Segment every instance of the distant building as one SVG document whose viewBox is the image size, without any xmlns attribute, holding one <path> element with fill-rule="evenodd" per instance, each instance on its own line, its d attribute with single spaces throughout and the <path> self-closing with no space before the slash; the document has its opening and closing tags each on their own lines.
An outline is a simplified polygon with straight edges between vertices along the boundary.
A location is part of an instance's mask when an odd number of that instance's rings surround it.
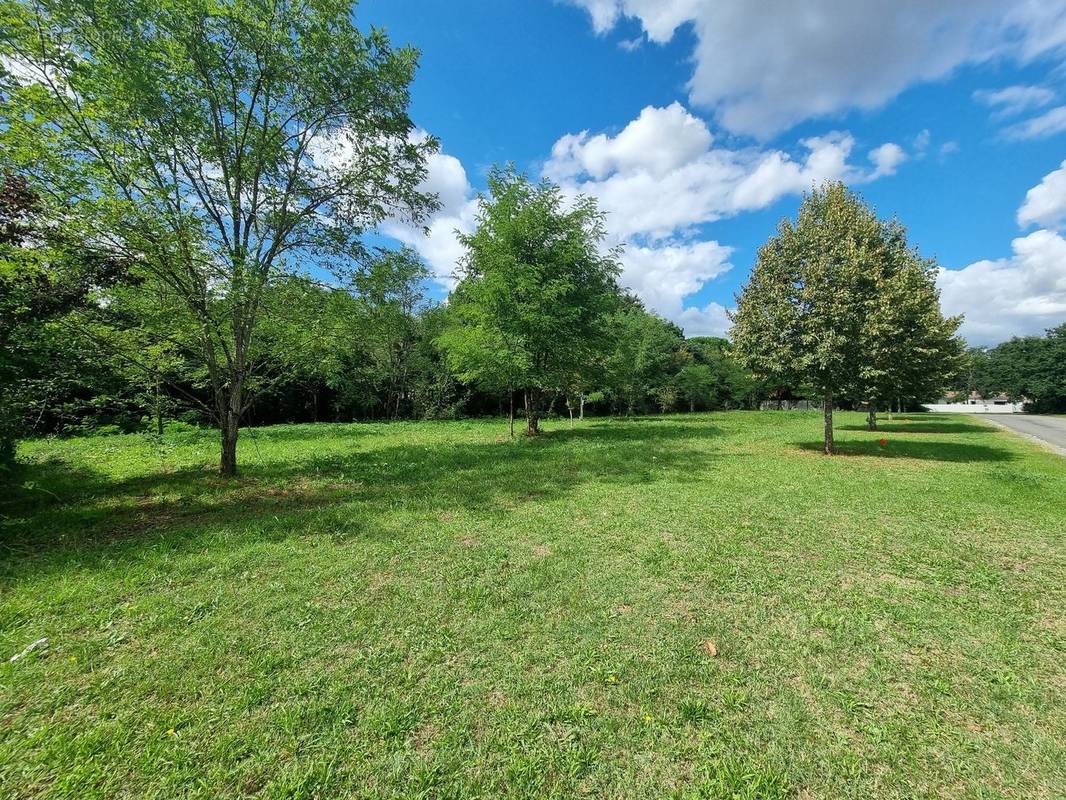
<svg viewBox="0 0 1066 800">
<path fill-rule="evenodd" d="M 924 408 L 933 412 L 983 413 L 1022 413 L 1025 400 L 1014 402 L 1007 395 L 1002 394 L 986 397 L 975 391 L 969 393 L 961 392 L 948 392 L 936 402 L 924 404 Z"/>
</svg>

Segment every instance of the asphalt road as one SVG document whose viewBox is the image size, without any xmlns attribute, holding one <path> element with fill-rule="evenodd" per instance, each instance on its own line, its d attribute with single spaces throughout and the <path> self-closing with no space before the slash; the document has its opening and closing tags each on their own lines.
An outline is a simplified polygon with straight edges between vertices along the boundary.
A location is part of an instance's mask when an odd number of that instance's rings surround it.
<svg viewBox="0 0 1066 800">
<path fill-rule="evenodd" d="M 1049 445 L 1060 453 L 1066 456 L 1066 417 L 1058 417 L 1022 414 L 981 414 L 982 418 L 1000 425 L 1023 435 L 1040 440 Z"/>
</svg>

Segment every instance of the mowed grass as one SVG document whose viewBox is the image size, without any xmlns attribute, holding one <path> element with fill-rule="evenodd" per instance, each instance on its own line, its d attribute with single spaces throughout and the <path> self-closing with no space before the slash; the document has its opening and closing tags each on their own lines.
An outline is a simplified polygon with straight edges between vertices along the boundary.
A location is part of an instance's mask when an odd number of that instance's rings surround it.
<svg viewBox="0 0 1066 800">
<path fill-rule="evenodd" d="M 821 420 L 817 413 L 732 413 L 550 424 L 542 439 L 509 441 L 503 420 L 448 423 L 285 426 L 247 431 L 240 442 L 244 476 L 230 483 L 215 476 L 216 440 L 211 431 L 25 442 L 26 487 L 0 499 L 0 797 L 597 798 L 1062 798 L 1066 787 L 1066 460 L 1012 434 L 964 417 L 913 415 L 866 433 L 860 414 L 838 415 L 839 458 L 818 454 Z M 49 646 L 11 664 L 7 658 L 42 636 Z"/>
</svg>

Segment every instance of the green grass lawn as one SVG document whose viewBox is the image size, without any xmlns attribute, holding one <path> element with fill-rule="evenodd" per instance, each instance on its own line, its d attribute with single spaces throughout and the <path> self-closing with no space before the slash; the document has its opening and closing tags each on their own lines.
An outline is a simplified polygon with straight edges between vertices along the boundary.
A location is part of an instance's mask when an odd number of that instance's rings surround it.
<svg viewBox="0 0 1066 800">
<path fill-rule="evenodd" d="M 0 499 L 0 797 L 791 798 L 1062 798 L 1066 791 L 1066 460 L 976 419 L 928 415 L 900 418 L 869 434 L 859 413 L 838 415 L 841 457 L 820 456 L 821 417 L 815 413 L 733 413 L 553 424 L 539 441 L 507 440 L 505 422 L 285 426 L 247 431 L 242 438 L 243 477 L 229 483 L 214 476 L 217 443 L 212 431 L 175 431 L 160 441 L 139 435 L 24 442 L 25 487 Z M 50 645 L 11 664 L 7 658 L 42 636 Z"/>
</svg>

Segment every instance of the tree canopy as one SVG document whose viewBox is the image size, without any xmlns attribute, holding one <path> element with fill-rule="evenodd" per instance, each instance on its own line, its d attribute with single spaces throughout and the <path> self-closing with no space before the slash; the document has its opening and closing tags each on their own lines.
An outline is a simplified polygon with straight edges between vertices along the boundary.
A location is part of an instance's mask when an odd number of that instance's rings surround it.
<svg viewBox="0 0 1066 800">
<path fill-rule="evenodd" d="M 383 31 L 361 32 L 353 20 L 353 5 L 345 0 L 223 0 L 149 0 L 87 3 L 76 0 L 5 0 L 0 10 L 4 31 L 0 51 L 10 67 L 0 86 L 0 136 L 4 165 L 28 177 L 50 201 L 54 218 L 101 252 L 125 258 L 178 297 L 198 331 L 195 356 L 207 371 L 222 437 L 221 472 L 234 474 L 239 423 L 252 400 L 250 354 L 270 281 L 312 266 L 326 270 L 362 253 L 362 233 L 391 216 L 421 222 L 435 203 L 419 189 L 434 139 L 416 134 L 407 110 L 418 54 L 410 48 L 393 48 Z"/>
<path fill-rule="evenodd" d="M 1003 393 L 1015 401 L 1027 401 L 1031 409 L 1041 413 L 1066 413 L 1066 324 L 1047 330 L 1044 336 L 1015 337 L 993 348 L 974 348 L 966 352 L 953 388 L 988 396 Z"/>
<path fill-rule="evenodd" d="M 956 334 L 962 317 L 945 318 L 941 313 L 936 278 L 938 267 L 935 261 L 923 258 L 907 244 L 906 230 L 895 219 L 884 226 L 884 251 L 872 269 L 873 291 L 865 310 L 866 317 L 861 342 L 863 358 L 853 396 L 866 402 L 869 410 L 869 428 L 876 429 L 876 411 L 897 402 L 925 399 L 937 395 L 960 368 L 964 344 Z"/>
<path fill-rule="evenodd" d="M 580 374 L 598 361 L 607 341 L 606 315 L 617 306 L 619 265 L 615 251 L 600 251 L 605 235 L 603 216 L 592 198 L 580 197 L 568 203 L 559 188 L 546 180 L 536 185 L 512 168 L 493 170 L 488 179 L 489 193 L 480 199 L 476 231 L 460 238 L 466 250 L 458 282 L 449 302 L 452 323 L 441 336 L 441 343 L 453 368 L 461 378 L 496 388 L 521 391 L 527 419 L 527 434 L 536 435 L 549 393 L 565 392 Z"/>
<path fill-rule="evenodd" d="M 824 411 L 824 451 L 833 451 L 832 407 L 839 397 L 849 397 L 875 404 L 895 396 L 920 396 L 950 377 L 961 347 L 954 334 L 961 320 L 942 318 L 935 283 L 935 265 L 910 251 L 901 225 L 881 222 L 871 209 L 841 183 L 829 183 L 806 194 L 796 221 L 782 220 L 777 233 L 759 250 L 757 262 L 738 300 L 732 336 L 741 360 L 757 375 L 781 384 L 809 386 L 822 400 Z"/>
</svg>

